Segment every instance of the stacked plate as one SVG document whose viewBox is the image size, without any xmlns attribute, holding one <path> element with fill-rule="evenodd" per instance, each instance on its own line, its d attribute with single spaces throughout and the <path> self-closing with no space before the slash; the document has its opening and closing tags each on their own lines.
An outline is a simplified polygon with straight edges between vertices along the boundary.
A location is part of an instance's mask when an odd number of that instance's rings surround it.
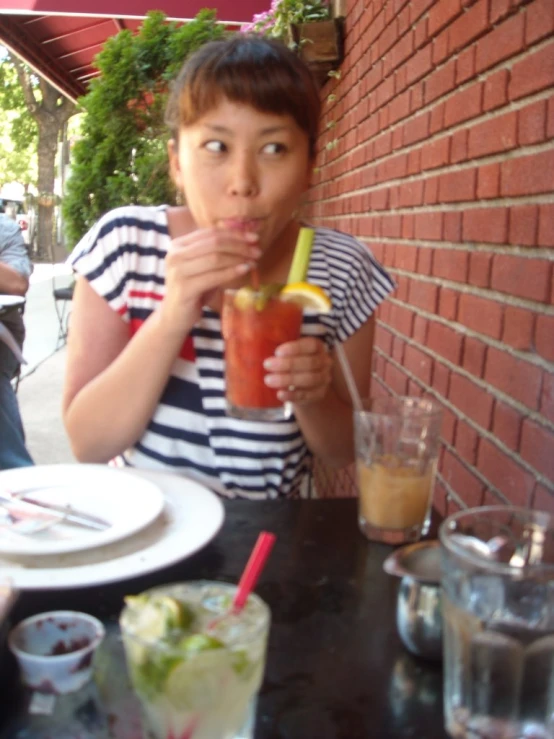
<svg viewBox="0 0 554 739">
<path fill-rule="evenodd" d="M 176 475 L 155 472 L 118 470 L 101 465 L 83 465 L 76 464 L 27 467 L 0 472 L 0 493 L 33 500 L 46 506 L 61 508 L 105 521 L 108 525 L 102 530 L 88 528 L 62 519 L 47 529 L 33 533 L 25 533 L 9 523 L 9 518 L 0 518 L 0 579 L 9 578 L 16 589 L 43 589 L 86 586 L 126 579 L 169 565 L 194 553 L 214 537 L 223 523 L 224 510 L 220 500 L 215 494 L 200 484 Z"/>
</svg>

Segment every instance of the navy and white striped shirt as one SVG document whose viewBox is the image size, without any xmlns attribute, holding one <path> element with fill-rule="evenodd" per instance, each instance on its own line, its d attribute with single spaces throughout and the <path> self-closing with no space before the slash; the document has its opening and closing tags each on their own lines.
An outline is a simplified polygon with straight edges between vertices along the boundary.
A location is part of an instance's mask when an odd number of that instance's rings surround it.
<svg viewBox="0 0 554 739">
<path fill-rule="evenodd" d="M 131 466 L 180 472 L 196 479 L 225 496 L 258 499 L 296 495 L 310 463 L 310 455 L 295 418 L 276 422 L 257 422 L 231 418 L 225 412 L 224 347 L 219 314 L 205 307 L 200 319 L 183 345 L 154 415 L 140 441 L 124 453 L 118 462 Z M 170 242 L 167 221 L 167 207 L 127 206 L 107 213 L 77 245 L 70 259 L 73 266 L 129 325 L 134 334 L 163 298 L 165 281 L 165 258 Z M 308 281 L 320 285 L 331 298 L 333 309 L 327 316 L 305 311 L 302 334 L 320 336 L 330 348 L 346 339 L 362 326 L 393 287 L 393 282 L 364 245 L 352 237 L 336 231 L 317 228 L 308 273 Z"/>
</svg>

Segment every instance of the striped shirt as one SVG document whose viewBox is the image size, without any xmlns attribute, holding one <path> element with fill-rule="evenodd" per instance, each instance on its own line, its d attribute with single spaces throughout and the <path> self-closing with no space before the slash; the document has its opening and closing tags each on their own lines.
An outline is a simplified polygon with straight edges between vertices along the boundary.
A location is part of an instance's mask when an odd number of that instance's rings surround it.
<svg viewBox="0 0 554 739">
<path fill-rule="evenodd" d="M 258 499 L 297 495 L 302 480 L 310 465 L 310 454 L 295 418 L 274 422 L 249 421 L 230 417 L 225 411 L 224 348 L 219 314 L 206 307 L 201 317 L 183 344 L 157 408 L 141 439 L 118 459 L 118 464 L 179 472 L 198 480 L 225 496 Z M 78 244 L 70 258 L 72 265 L 129 325 L 130 334 L 134 334 L 164 297 L 165 257 L 170 243 L 166 207 L 127 206 L 107 213 Z M 308 280 L 321 286 L 331 298 L 333 309 L 327 316 L 305 311 L 302 334 L 320 336 L 330 348 L 346 339 L 362 326 L 393 287 L 393 282 L 364 245 L 347 235 L 332 230 L 317 228 L 308 273 Z"/>
</svg>

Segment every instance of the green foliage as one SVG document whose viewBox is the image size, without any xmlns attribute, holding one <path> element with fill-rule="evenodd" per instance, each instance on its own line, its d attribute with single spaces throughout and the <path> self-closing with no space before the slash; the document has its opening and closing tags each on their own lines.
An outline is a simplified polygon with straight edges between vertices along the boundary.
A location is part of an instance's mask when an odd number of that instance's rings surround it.
<svg viewBox="0 0 554 739">
<path fill-rule="evenodd" d="M 225 34 L 223 27 L 216 22 L 215 11 L 203 10 L 191 21 L 182 25 L 168 21 L 161 11 L 151 11 L 135 36 L 126 29 L 108 40 L 95 60 L 101 74 L 91 82 L 89 92 L 78 101 L 86 112 L 81 127 L 81 136 L 72 149 L 71 175 L 67 183 L 63 209 L 68 244 L 71 248 L 100 216 L 112 208 L 127 204 L 148 204 L 174 203 L 176 194 L 169 177 L 167 157 L 168 132 L 163 121 L 169 83 L 174 78 L 188 55 L 206 42 Z"/>
</svg>

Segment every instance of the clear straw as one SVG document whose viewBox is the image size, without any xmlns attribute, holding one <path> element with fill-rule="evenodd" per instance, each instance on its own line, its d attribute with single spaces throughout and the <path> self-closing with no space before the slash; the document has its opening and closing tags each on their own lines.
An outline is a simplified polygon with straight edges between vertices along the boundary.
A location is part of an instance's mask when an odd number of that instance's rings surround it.
<svg viewBox="0 0 554 739">
<path fill-rule="evenodd" d="M 353 404 L 354 408 L 357 412 L 363 412 L 364 409 L 362 403 L 350 366 L 349 362 L 341 343 L 337 343 L 335 349 Z"/>
</svg>

